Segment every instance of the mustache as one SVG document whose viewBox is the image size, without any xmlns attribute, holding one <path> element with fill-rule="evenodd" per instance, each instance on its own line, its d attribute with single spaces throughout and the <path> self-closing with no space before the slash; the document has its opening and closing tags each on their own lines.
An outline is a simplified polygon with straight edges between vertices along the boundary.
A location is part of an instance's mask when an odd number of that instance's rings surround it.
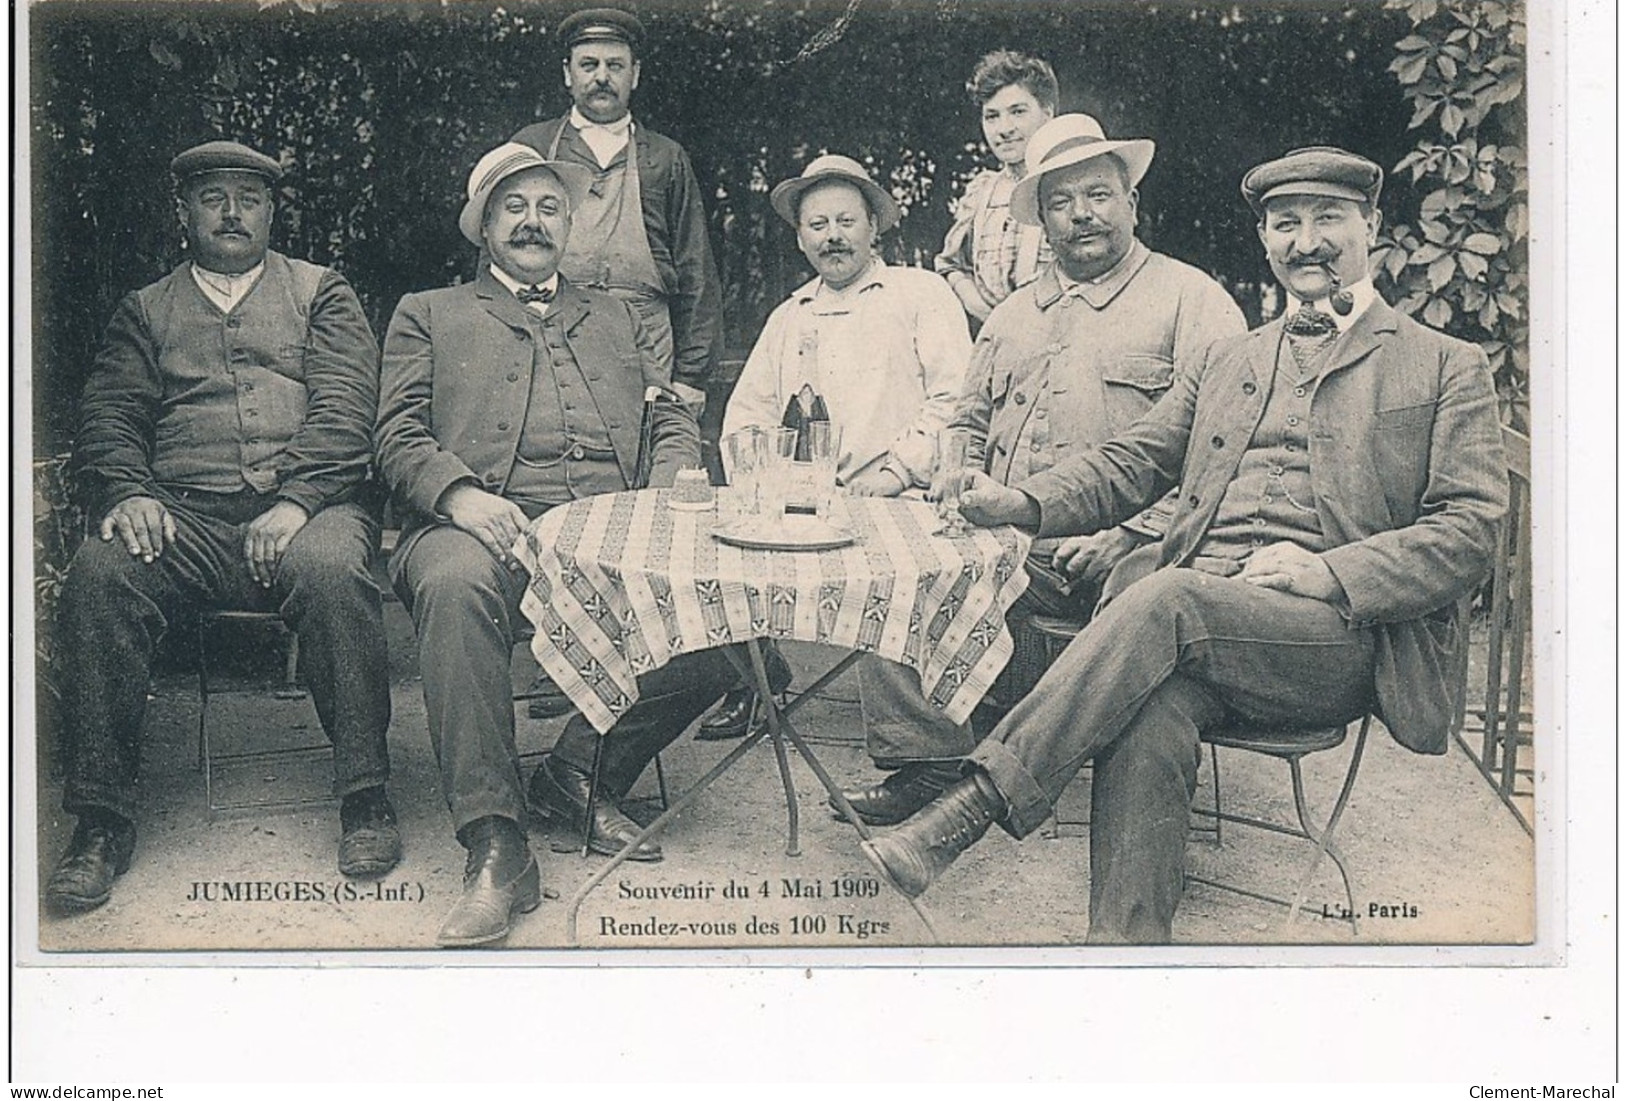
<svg viewBox="0 0 1625 1101">
<path fill-rule="evenodd" d="M 1336 251 L 1317 251 L 1312 253 L 1300 254 L 1291 251 L 1286 258 L 1286 263 L 1290 266 L 1309 266 L 1330 265 L 1341 255 Z"/>
<path fill-rule="evenodd" d="M 510 244 L 516 246 L 534 245 L 550 247 L 556 243 L 548 232 L 538 228 L 520 227 L 513 232 L 508 239 Z"/>
<path fill-rule="evenodd" d="M 821 247 L 818 253 L 822 256 L 829 256 L 841 254 L 853 254 L 855 250 L 851 246 L 841 242 L 831 242 Z"/>
</svg>

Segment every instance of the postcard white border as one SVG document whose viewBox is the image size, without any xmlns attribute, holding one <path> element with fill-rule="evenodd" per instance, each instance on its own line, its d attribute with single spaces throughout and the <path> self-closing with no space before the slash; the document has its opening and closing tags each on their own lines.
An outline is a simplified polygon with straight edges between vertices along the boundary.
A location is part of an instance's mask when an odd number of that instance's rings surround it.
<svg viewBox="0 0 1625 1101">
<path fill-rule="evenodd" d="M 572 953 L 569 967 L 523 968 L 528 951 L 454 968 L 430 952 L 164 956 L 160 969 L 120 956 L 121 966 L 17 966 L 33 905 L 24 899 L 11 930 L 14 1064 L 20 1080 L 231 1078 L 243 1068 L 244 1036 L 267 1036 L 279 1054 L 263 1068 L 276 1079 L 468 1079 L 482 1071 L 466 1062 L 470 1013 L 516 1056 L 496 1077 L 592 1075 L 594 1068 L 661 1077 L 1020 1077 L 1459 1078 L 1562 1072 L 1561 1080 L 1613 1075 L 1614 978 L 1617 973 L 1617 808 L 1615 560 L 1598 517 L 1615 515 L 1614 391 L 1615 239 L 1613 52 L 1616 14 L 1610 4 L 1574 3 L 1562 35 L 1563 4 L 1531 4 L 1531 168 L 1538 195 L 1565 197 L 1531 213 L 1547 245 L 1530 262 L 1536 288 L 1534 352 L 1549 347 L 1548 371 L 1535 371 L 1537 525 L 1558 534 L 1567 567 L 1548 561 L 1537 575 L 1542 722 L 1558 723 L 1557 754 L 1542 754 L 1543 828 L 1537 831 L 1537 948 L 1379 948 L 1336 948 L 1200 949 L 1203 963 L 1273 965 L 1259 970 L 1167 966 L 1185 953 L 1125 954 L 1122 969 L 1065 957 L 1068 949 L 862 952 Z M 29 372 L 14 372 L 14 503 L 27 500 Z M 335 1059 L 335 1042 L 359 1019 L 387 1030 L 387 1062 Z M 27 58 L 19 40 L 15 59 L 18 180 L 26 175 Z M 27 235 L 14 236 L 14 319 L 29 301 Z M 13 710 L 32 704 L 31 675 L 18 676 L 14 655 L 32 652 L 24 616 L 14 637 Z M 32 799 L 33 749 L 19 746 L 13 792 Z M 33 830 L 12 836 L 4 823 L 19 868 L 35 867 Z M 27 579 L 31 545 L 14 527 L 13 579 Z M 1583 401 L 1564 403 L 1568 363 L 1583 371 Z M 29 364 L 27 327 L 14 325 L 15 364 Z M 1326 1060 L 1333 1051 L 1360 1061 L 1334 1068 Z M 559 1054 L 550 1069 L 530 1063 L 549 1050 Z M 624 1063 L 629 1035 L 637 1036 L 636 1059 Z M 1578 147 L 1565 158 L 1565 125 Z"/>
</svg>

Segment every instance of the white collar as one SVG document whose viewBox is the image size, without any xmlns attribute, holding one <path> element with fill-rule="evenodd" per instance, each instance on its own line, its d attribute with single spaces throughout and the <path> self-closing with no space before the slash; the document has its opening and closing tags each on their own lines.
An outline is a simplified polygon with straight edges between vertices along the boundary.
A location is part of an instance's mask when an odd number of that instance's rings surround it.
<svg viewBox="0 0 1625 1101">
<path fill-rule="evenodd" d="M 545 291 L 550 291 L 556 294 L 559 282 L 559 275 L 556 271 L 553 276 L 539 285 L 517 280 L 493 261 L 489 265 L 493 277 L 516 296 L 519 290 L 530 287 L 534 285 Z M 540 313 L 545 313 L 548 307 L 548 303 L 524 303 L 529 308 Z"/>
<path fill-rule="evenodd" d="M 579 131 L 595 130 L 615 135 L 627 135 L 632 124 L 632 117 L 630 112 L 609 123 L 597 123 L 589 119 L 576 107 L 572 106 L 569 117 L 570 124 Z"/>
<path fill-rule="evenodd" d="M 266 266 L 263 260 L 248 271 L 234 274 L 211 271 L 202 267 L 194 260 L 191 264 L 191 272 L 195 283 L 208 299 L 224 312 L 231 312 L 254 287 Z"/>
<path fill-rule="evenodd" d="M 861 273 L 845 286 L 839 289 L 831 287 L 819 276 L 805 284 L 795 292 L 795 297 L 802 302 L 808 302 L 821 297 L 831 301 L 841 301 L 854 296 L 870 287 L 884 284 L 888 266 L 876 251 L 872 256 L 869 264 Z"/>
<path fill-rule="evenodd" d="M 1330 307 L 1329 298 L 1324 298 L 1311 302 L 1305 302 L 1288 293 L 1288 308 L 1285 315 L 1289 316 L 1303 306 L 1310 306 L 1332 318 L 1339 334 L 1347 331 L 1370 307 L 1377 298 L 1372 279 L 1368 276 L 1345 288 L 1353 300 L 1353 307 L 1345 316 Z"/>
<path fill-rule="evenodd" d="M 199 281 L 225 294 L 237 293 L 238 289 L 248 286 L 259 277 L 264 267 L 263 260 L 247 271 L 240 273 L 221 273 L 204 268 L 194 260 L 192 264 L 192 272 Z"/>
</svg>

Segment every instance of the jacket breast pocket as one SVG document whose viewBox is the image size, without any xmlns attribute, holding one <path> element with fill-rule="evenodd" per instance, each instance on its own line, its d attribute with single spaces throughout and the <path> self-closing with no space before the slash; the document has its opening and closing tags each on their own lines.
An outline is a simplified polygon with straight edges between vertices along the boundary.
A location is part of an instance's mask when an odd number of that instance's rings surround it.
<svg viewBox="0 0 1625 1101">
<path fill-rule="evenodd" d="M 1397 431 L 1417 428 L 1431 424 L 1435 408 L 1432 402 L 1423 403 L 1375 411 L 1373 423 L 1376 431 Z"/>
<path fill-rule="evenodd" d="M 277 373 L 287 378 L 303 381 L 305 377 L 305 361 L 307 350 L 305 345 L 300 343 L 290 343 L 279 346 L 276 351 L 274 361 L 270 366 Z"/>
<path fill-rule="evenodd" d="M 1434 405 L 1429 403 L 1377 410 L 1373 413 L 1371 440 L 1373 466 L 1394 519 L 1401 524 L 1413 523 L 1419 513 L 1429 468 Z"/>
<path fill-rule="evenodd" d="M 1106 406 L 1111 431 L 1115 433 L 1127 427 L 1143 416 L 1172 385 L 1174 366 L 1171 359 L 1157 354 L 1133 354 L 1120 357 L 1116 363 L 1102 372 Z"/>
</svg>

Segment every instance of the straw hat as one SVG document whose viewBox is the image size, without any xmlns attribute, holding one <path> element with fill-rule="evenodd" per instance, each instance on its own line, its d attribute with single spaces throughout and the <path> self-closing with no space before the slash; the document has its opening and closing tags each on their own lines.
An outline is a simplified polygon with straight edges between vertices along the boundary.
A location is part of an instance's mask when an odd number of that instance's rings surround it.
<svg viewBox="0 0 1625 1101">
<path fill-rule="evenodd" d="M 1097 119 L 1085 114 L 1071 113 L 1057 116 L 1040 127 L 1028 141 L 1026 156 L 1027 175 L 1013 187 L 1010 205 L 1011 214 L 1017 221 L 1033 225 L 1042 225 L 1038 202 L 1040 182 L 1044 174 L 1110 153 L 1115 154 L 1128 168 L 1130 188 L 1136 187 L 1149 167 L 1155 152 L 1155 143 L 1148 139 L 1107 140 Z"/>
</svg>

